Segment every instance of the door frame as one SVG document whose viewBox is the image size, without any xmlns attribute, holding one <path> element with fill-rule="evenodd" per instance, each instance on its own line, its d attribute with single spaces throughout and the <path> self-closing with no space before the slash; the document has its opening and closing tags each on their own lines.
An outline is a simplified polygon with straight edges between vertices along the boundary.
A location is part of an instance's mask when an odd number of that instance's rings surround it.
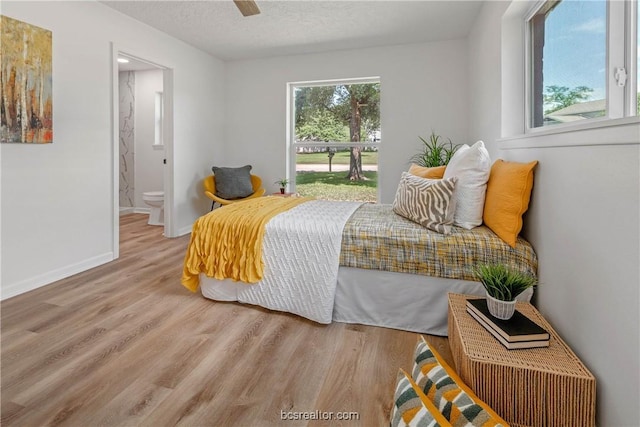
<svg viewBox="0 0 640 427">
<path fill-rule="evenodd" d="M 119 82 L 117 57 L 121 54 L 151 65 L 163 71 L 163 106 L 164 112 L 163 125 L 164 155 L 166 163 L 163 170 L 164 198 L 164 237 L 177 237 L 174 215 L 174 194 L 173 187 L 174 179 L 173 114 L 173 69 L 162 64 L 158 61 L 150 59 L 148 55 L 112 42 L 112 109 L 111 113 L 112 133 L 111 159 L 112 163 L 112 181 L 113 251 L 113 258 L 117 259 L 119 255 L 119 218 L 120 214 L 119 197 Z"/>
</svg>

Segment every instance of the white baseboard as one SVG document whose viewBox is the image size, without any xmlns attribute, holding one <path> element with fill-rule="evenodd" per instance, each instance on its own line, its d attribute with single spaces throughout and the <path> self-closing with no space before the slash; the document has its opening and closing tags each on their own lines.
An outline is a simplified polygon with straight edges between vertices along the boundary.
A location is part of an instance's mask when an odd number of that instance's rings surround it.
<svg viewBox="0 0 640 427">
<path fill-rule="evenodd" d="M 178 237 L 188 234 L 189 234 L 193 231 L 192 230 L 193 225 L 188 225 L 190 226 L 183 227 L 178 230 Z"/>
<path fill-rule="evenodd" d="M 119 215 L 124 215 L 134 213 L 134 208 L 132 207 L 120 207 L 119 210 Z"/>
<path fill-rule="evenodd" d="M 109 262 L 113 260 L 113 252 L 109 252 L 74 264 L 58 269 L 3 287 L 1 291 L 0 301 L 41 287 L 101 265 Z"/>
<path fill-rule="evenodd" d="M 133 209 L 133 213 L 149 214 L 150 212 L 150 208 L 142 208 L 136 207 L 134 208 Z"/>
</svg>

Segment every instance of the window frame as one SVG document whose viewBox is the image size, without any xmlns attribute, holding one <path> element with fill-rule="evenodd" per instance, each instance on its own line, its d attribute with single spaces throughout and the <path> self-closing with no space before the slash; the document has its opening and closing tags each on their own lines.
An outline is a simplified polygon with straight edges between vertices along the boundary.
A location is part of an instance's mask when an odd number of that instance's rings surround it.
<svg viewBox="0 0 640 427">
<path fill-rule="evenodd" d="M 164 148 L 164 136 L 163 132 L 164 114 L 164 96 L 162 91 L 156 91 L 154 95 L 154 141 L 152 145 L 153 149 L 159 150 Z"/>
<path fill-rule="evenodd" d="M 638 87 L 638 81 L 640 78 L 640 71 L 638 68 L 638 57 L 640 53 L 638 42 L 640 38 L 640 27 L 639 0 L 634 1 L 629 1 L 625 2 L 626 8 L 626 20 L 625 25 L 627 29 L 627 37 L 625 46 L 626 56 L 628 63 L 628 76 L 635 76 L 635 78 L 628 77 L 629 88 L 625 96 L 625 100 L 626 112 L 628 116 L 640 116 L 640 110 L 637 104 L 638 91 L 640 91 L 640 87 Z"/>
<path fill-rule="evenodd" d="M 601 117 L 589 118 L 576 122 L 555 124 L 550 126 L 540 126 L 534 127 L 534 109 L 533 80 L 534 76 L 533 43 L 533 26 L 532 19 L 540 10 L 546 7 L 555 0 L 536 0 L 523 16 L 524 26 L 524 112 L 524 135 L 549 134 L 607 126 L 614 126 L 629 119 L 634 120 L 640 116 L 640 112 L 635 111 L 635 99 L 637 91 L 637 25 L 637 14 L 638 0 L 632 1 L 613 1 L 607 0 L 606 35 L 605 88 L 605 115 Z M 627 81 L 624 87 L 618 87 L 614 71 L 617 67 L 624 67 L 627 74 Z M 613 22 L 622 25 L 611 25 Z"/>
</svg>

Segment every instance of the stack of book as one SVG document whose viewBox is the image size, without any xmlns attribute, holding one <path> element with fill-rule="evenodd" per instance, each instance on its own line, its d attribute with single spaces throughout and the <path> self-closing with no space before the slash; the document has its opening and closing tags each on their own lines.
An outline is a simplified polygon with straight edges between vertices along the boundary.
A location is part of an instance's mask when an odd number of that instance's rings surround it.
<svg viewBox="0 0 640 427">
<path fill-rule="evenodd" d="M 490 314 L 487 305 L 486 299 L 468 299 L 466 302 L 466 311 L 473 317 L 503 345 L 508 349 L 520 349 L 542 347 L 549 347 L 550 334 L 544 329 L 521 313 L 516 310 L 512 318 L 508 320 L 497 319 Z"/>
</svg>

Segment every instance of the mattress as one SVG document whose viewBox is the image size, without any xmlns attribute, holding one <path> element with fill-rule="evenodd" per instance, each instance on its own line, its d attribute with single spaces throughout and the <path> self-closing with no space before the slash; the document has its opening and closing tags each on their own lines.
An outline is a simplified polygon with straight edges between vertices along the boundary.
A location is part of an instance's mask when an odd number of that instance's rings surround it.
<svg viewBox="0 0 640 427">
<path fill-rule="evenodd" d="M 390 205 L 366 204 L 359 207 L 351 205 L 346 211 L 340 202 L 315 201 L 303 204 L 273 218 L 266 227 L 263 249 L 266 276 L 257 284 L 248 284 L 227 279 L 217 280 L 200 273 L 199 278 L 202 296 L 219 301 L 234 301 L 262 306 L 274 310 L 291 312 L 321 323 L 336 321 L 386 327 L 445 336 L 447 332 L 447 292 L 477 295 L 485 294 L 482 285 L 474 280 L 473 267 L 481 263 L 502 262 L 535 276 L 538 261 L 530 245 L 521 238 L 514 250 L 485 227 L 466 230 L 457 227 L 447 236 L 428 230 L 393 213 Z M 342 238 L 329 252 L 321 248 L 325 230 L 328 226 Z M 330 252 L 335 253 L 335 274 L 329 284 L 326 279 L 330 276 L 317 269 L 322 266 Z M 296 262 L 281 263 L 285 253 L 294 258 Z M 528 301 L 533 293 L 530 289 L 518 299 Z M 299 251 L 309 243 L 314 243 L 313 251 Z M 299 221 L 314 225 L 300 228 Z"/>
<path fill-rule="evenodd" d="M 446 235 L 427 229 L 416 223 L 394 213 L 390 204 L 365 204 L 354 213 L 343 229 L 340 259 L 340 266 L 365 269 L 416 274 L 435 277 L 475 281 L 474 267 L 480 264 L 504 264 L 522 272 L 536 277 L 537 269 L 537 257 L 531 245 L 520 236 L 514 249 L 503 241 L 486 226 L 480 226 L 469 230 L 453 226 L 451 233 Z"/>
</svg>

